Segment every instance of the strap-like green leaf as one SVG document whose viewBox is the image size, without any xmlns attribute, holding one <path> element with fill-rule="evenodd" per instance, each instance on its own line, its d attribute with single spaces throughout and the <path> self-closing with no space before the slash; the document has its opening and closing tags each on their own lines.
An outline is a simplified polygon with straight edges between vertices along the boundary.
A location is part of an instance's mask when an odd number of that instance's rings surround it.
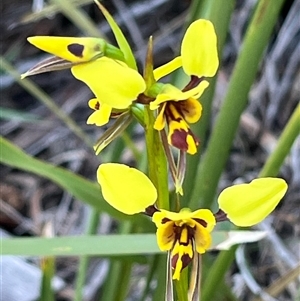
<svg viewBox="0 0 300 301">
<path fill-rule="evenodd" d="M 118 219 L 127 219 L 131 218 L 136 219 L 147 218 L 141 215 L 139 216 L 130 217 L 117 211 L 108 204 L 103 198 L 98 184 L 90 181 L 63 168 L 58 167 L 29 156 L 19 148 L 1 136 L 0 141 L 1 155 L 0 162 L 23 170 L 37 174 L 51 180 L 80 200 L 98 209 L 99 211 L 108 213 L 112 216 Z M 151 223 L 150 219 L 148 224 Z"/>
<path fill-rule="evenodd" d="M 49 238 L 31 237 L 22 238 L 2 239 L 1 246 L 2 255 L 46 256 L 71 256 L 90 255 L 117 256 L 147 254 L 154 254 L 161 253 L 157 245 L 155 234 L 115 234 L 117 235 L 81 236 L 73 236 Z M 242 242 L 250 242 L 258 240 L 262 238 L 265 232 L 261 231 L 217 231 L 212 233 L 213 239 L 213 243 L 210 249 L 217 249 L 219 245 L 223 244 L 223 249 Z M 246 238 L 250 235 L 249 239 Z"/>
</svg>

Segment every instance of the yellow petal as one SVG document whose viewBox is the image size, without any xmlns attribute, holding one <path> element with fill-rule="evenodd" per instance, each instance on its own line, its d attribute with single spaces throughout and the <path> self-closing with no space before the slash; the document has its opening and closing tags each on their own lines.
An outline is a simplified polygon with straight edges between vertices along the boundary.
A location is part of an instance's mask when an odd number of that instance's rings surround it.
<svg viewBox="0 0 300 301">
<path fill-rule="evenodd" d="M 238 226 L 246 227 L 254 225 L 260 222 L 268 216 L 275 208 L 286 192 L 288 187 L 285 181 L 279 178 L 261 178 L 253 180 L 250 184 L 240 184 L 229 187 L 222 191 L 218 199 L 219 207 L 224 211 L 231 222 Z"/>
<path fill-rule="evenodd" d="M 215 226 L 216 224 L 216 220 L 211 210 L 207 209 L 200 209 L 193 212 L 192 213 L 191 218 L 195 219 L 199 219 L 205 221 L 206 224 L 205 229 L 209 232 L 211 232 Z"/>
<path fill-rule="evenodd" d="M 89 105 L 90 107 L 95 109 L 95 112 L 92 113 L 87 120 L 87 124 L 94 124 L 97 126 L 101 126 L 106 124 L 109 122 L 110 114 L 111 116 L 112 107 L 104 103 L 98 103 L 100 102 L 96 99 L 92 99 L 89 101 Z M 94 108 L 97 107 L 97 103 L 99 107 L 100 108 L 96 109 Z"/>
<path fill-rule="evenodd" d="M 211 240 L 211 236 L 208 230 L 201 225 L 196 223 L 196 227 L 194 236 L 196 251 L 200 254 L 201 254 L 205 253 L 208 248 L 210 247 L 212 239 Z"/>
<path fill-rule="evenodd" d="M 202 95 L 204 91 L 209 85 L 209 83 L 205 80 L 203 80 L 195 87 L 191 89 L 186 91 L 182 91 L 176 87 L 170 84 L 165 84 L 162 89 L 160 94 L 158 94 L 155 100 L 150 103 L 150 109 L 153 110 L 157 109 L 161 103 L 169 101 L 179 101 L 186 100 L 190 98 L 198 98 Z"/>
<path fill-rule="evenodd" d="M 181 116 L 180 118 L 172 120 L 170 120 L 168 124 L 169 128 L 168 137 L 168 143 L 173 146 L 192 155 L 196 153 L 197 151 L 197 146 L 199 145 L 199 141 L 198 140 L 192 132 L 189 127 L 185 121 Z"/>
<path fill-rule="evenodd" d="M 199 101 L 191 97 L 184 101 L 178 103 L 180 106 L 180 110 L 183 116 L 187 123 L 195 123 L 200 119 L 202 112 L 202 106 Z"/>
<path fill-rule="evenodd" d="M 90 99 L 88 103 L 88 105 L 91 109 L 95 110 L 99 110 L 100 106 L 100 100 L 96 99 L 98 98 L 92 98 L 94 99 Z"/>
<path fill-rule="evenodd" d="M 81 37 L 83 38 L 68 37 L 42 36 L 34 36 L 26 39 L 36 47 L 44 51 L 69 61 L 72 62 L 87 62 L 96 58 L 101 57 L 104 53 L 104 48 L 106 44 L 104 40 L 97 38 L 89 38 Z"/>
<path fill-rule="evenodd" d="M 153 110 L 157 109 L 161 103 L 168 101 L 171 101 L 178 98 L 184 99 L 184 95 L 182 91 L 176 87 L 170 84 L 164 84 L 160 94 L 158 94 L 158 95 L 154 101 L 150 102 L 150 109 Z"/>
<path fill-rule="evenodd" d="M 182 92 L 184 97 L 185 98 L 183 98 L 174 99 L 179 101 L 181 100 L 184 99 L 192 98 L 190 97 L 198 98 L 202 95 L 205 90 L 209 85 L 209 84 L 206 80 L 202 80 L 197 86 L 192 89 L 188 90 L 184 92 Z"/>
<path fill-rule="evenodd" d="M 180 56 L 173 59 L 173 60 L 155 69 L 153 73 L 154 73 L 154 77 L 156 81 L 167 75 L 171 73 L 177 69 L 182 66 L 182 61 Z"/>
<path fill-rule="evenodd" d="M 177 241 L 171 253 L 171 259 L 172 267 L 174 270 L 172 279 L 175 280 L 179 280 L 182 269 L 183 269 L 191 262 L 194 255 L 194 252 L 192 242 L 190 241 L 186 244 L 181 244 Z"/>
<path fill-rule="evenodd" d="M 161 251 L 166 251 L 171 250 L 172 246 L 173 248 L 175 237 L 175 235 L 173 227 L 174 223 L 172 222 L 167 222 L 158 226 L 156 234 L 157 238 L 157 243 Z M 154 213 L 154 215 L 156 214 L 158 213 Z"/>
<path fill-rule="evenodd" d="M 168 219 L 175 222 L 180 221 L 182 221 L 181 225 L 190 220 L 193 215 L 193 212 L 188 208 L 184 208 L 179 212 L 172 212 L 167 210 L 161 209 L 159 209 L 160 211 L 154 214 L 152 219 L 153 221 L 156 225 L 158 227 L 163 223 L 163 219 Z"/>
<path fill-rule="evenodd" d="M 182 62 L 183 68 L 186 74 L 190 75 L 194 75 L 198 77 L 206 76 L 207 77 L 211 77 L 215 75 L 219 64 L 218 58 L 217 47 L 217 39 L 213 24 L 209 20 L 199 19 L 191 24 L 187 30 L 184 37 L 182 42 L 181 49 Z"/>
<path fill-rule="evenodd" d="M 124 63 L 105 57 L 100 58 L 89 63 L 76 65 L 71 70 L 74 76 L 88 85 L 98 99 L 116 109 L 124 109 L 129 107 L 139 94 L 145 91 L 146 87 L 143 77 L 136 71 L 128 67 Z"/>
<path fill-rule="evenodd" d="M 154 186 L 147 176 L 135 168 L 131 168 L 123 164 L 112 163 L 100 164 L 97 173 L 97 179 L 102 189 L 102 193 L 105 200 L 114 208 L 126 214 L 130 215 L 144 211 L 148 206 L 153 205 L 157 198 L 157 192 Z"/>
<path fill-rule="evenodd" d="M 165 118 L 164 113 L 166 105 L 166 104 L 165 102 L 162 106 L 161 110 L 160 110 L 158 115 L 156 119 L 153 127 L 155 127 L 153 128 L 159 131 L 162 130 L 165 126 L 166 121 Z"/>
</svg>

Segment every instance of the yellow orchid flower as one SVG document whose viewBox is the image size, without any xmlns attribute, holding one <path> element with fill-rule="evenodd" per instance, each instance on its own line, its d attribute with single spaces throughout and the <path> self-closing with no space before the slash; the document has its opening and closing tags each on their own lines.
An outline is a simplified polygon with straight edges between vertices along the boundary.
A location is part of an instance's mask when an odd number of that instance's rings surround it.
<svg viewBox="0 0 300 301">
<path fill-rule="evenodd" d="M 127 66 L 121 59 L 121 55 L 116 51 L 114 46 L 107 44 L 104 40 L 96 38 L 55 37 L 47 36 L 36 36 L 27 38 L 29 42 L 38 48 L 60 58 L 61 60 L 70 62 L 71 71 L 75 78 L 82 81 L 88 85 L 98 100 L 101 105 L 88 120 L 88 124 L 105 125 L 109 120 L 111 109 L 126 110 L 135 101 L 139 94 L 145 91 L 146 85 L 142 76 L 135 70 Z M 45 73 L 49 68 L 49 59 L 45 68 Z M 23 78 L 28 75 L 31 75 L 31 72 L 23 74 Z M 32 74 L 36 74 L 37 70 L 33 68 Z M 110 55 L 116 59 L 105 56 Z M 39 73 L 44 72 L 39 70 Z"/>
<path fill-rule="evenodd" d="M 199 19 L 191 24 L 188 28 L 184 36 L 181 46 L 181 55 L 165 65 L 154 70 L 154 77 L 157 80 L 175 70 L 181 66 L 186 74 L 190 76 L 191 80 L 183 90 L 181 90 L 171 85 L 165 85 L 154 101 L 149 104 L 151 109 L 159 109 L 159 113 L 154 126 L 158 130 L 162 130 L 167 123 L 169 129 L 168 136 L 168 143 L 191 154 L 195 154 L 197 150 L 198 141 L 191 131 L 188 124 L 197 122 L 201 118 L 202 106 L 197 100 L 203 93 L 209 84 L 204 78 L 215 76 L 218 66 L 217 39 L 213 24 L 209 20 Z"/>
<path fill-rule="evenodd" d="M 138 170 L 122 164 L 108 163 L 99 166 L 97 173 L 97 178 L 102 190 L 103 197 L 108 203 L 116 209 L 126 214 L 135 214 L 141 212 L 145 212 L 151 217 L 157 228 L 157 241 L 158 245 L 161 250 L 170 252 L 170 264 L 173 270 L 173 279 L 179 279 L 181 271 L 191 262 L 195 254 L 195 252 L 199 254 L 205 253 L 209 248 L 211 244 L 211 232 L 217 222 L 229 219 L 233 223 L 238 226 L 251 226 L 260 222 L 268 215 L 272 212 L 284 195 L 287 189 L 287 184 L 283 179 L 277 178 L 264 178 L 256 179 L 248 184 L 235 185 L 227 188 L 220 193 L 218 200 L 220 211 L 214 215 L 209 209 L 200 209 L 193 212 L 187 208 L 180 209 L 180 212 L 172 212 L 154 207 L 157 196 L 155 187 L 147 176 Z"/>
</svg>

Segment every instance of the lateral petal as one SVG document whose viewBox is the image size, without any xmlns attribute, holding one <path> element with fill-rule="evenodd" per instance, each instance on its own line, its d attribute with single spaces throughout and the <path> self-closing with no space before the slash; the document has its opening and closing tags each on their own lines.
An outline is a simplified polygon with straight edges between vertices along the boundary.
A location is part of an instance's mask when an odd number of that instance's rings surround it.
<svg viewBox="0 0 300 301">
<path fill-rule="evenodd" d="M 151 205 L 153 205 L 157 198 L 157 193 L 156 189 L 148 177 L 140 171 L 134 168 L 131 168 L 123 164 L 111 163 L 106 163 L 100 165 L 97 171 L 97 179 L 102 189 L 102 193 L 105 200 L 114 208 L 126 214 L 130 215 L 141 212 Z"/>
<path fill-rule="evenodd" d="M 223 190 L 219 196 L 218 201 L 220 209 L 224 211 L 231 222 L 238 226 L 245 227 L 252 226 L 260 222 L 268 216 L 275 208 L 286 192 L 288 187 L 286 182 L 282 179 L 278 178 L 260 178 L 254 180 L 248 184 L 240 184 L 229 187 Z"/>
</svg>

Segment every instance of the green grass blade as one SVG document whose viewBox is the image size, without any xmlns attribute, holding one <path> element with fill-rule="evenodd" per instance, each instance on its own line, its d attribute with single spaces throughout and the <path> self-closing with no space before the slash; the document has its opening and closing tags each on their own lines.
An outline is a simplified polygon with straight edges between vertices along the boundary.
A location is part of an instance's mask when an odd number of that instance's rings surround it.
<svg viewBox="0 0 300 301">
<path fill-rule="evenodd" d="M 121 261 L 115 261 L 111 263 L 110 270 L 105 282 L 103 292 L 101 296 L 101 300 L 110 300 L 121 301 L 125 300 L 126 295 L 128 291 L 132 264 L 126 260 Z M 121 235 L 128 235 L 132 229 L 132 224 L 128 222 L 120 223 L 118 230 Z M 114 288 L 118 288 L 117 290 Z"/>
<path fill-rule="evenodd" d="M 86 276 L 86 272 L 88 267 L 89 261 L 89 257 L 87 256 L 81 256 L 79 263 L 78 271 L 76 280 L 74 301 L 81 301 L 83 297 L 83 290 L 85 282 Z M 96 233 L 98 225 L 99 217 L 99 212 L 95 209 L 93 208 L 89 218 L 89 225 L 87 231 L 87 235 L 92 235 Z"/>
<path fill-rule="evenodd" d="M 59 14 L 60 10 L 59 6 L 49 4 L 51 5 L 44 6 L 42 10 L 35 12 L 33 12 L 21 17 L 19 26 L 20 25 L 21 25 L 33 22 L 37 22 L 45 18 L 49 18 L 49 16 Z M 68 2 L 77 7 L 78 6 L 84 6 L 94 1 L 92 0 L 68 0 Z"/>
<path fill-rule="evenodd" d="M 52 288 L 52 280 L 54 276 L 55 272 L 55 258 L 51 256 L 50 257 L 46 257 L 41 259 L 42 261 L 42 273 L 43 273 L 42 277 L 41 288 L 40 301 L 53 301 L 55 300 L 54 296 L 54 292 Z"/>
<path fill-rule="evenodd" d="M 277 21 L 278 16 L 284 0 L 273 1 L 267 0 L 261 0 L 258 5 L 252 20 L 247 31 L 241 51 L 236 63 L 222 107 L 215 123 L 214 129 L 208 145 L 204 160 L 201 163 L 197 175 L 195 188 L 191 197 L 190 208 L 199 208 L 199 205 L 205 208 L 209 207 L 213 202 L 218 182 L 227 160 L 232 142 L 239 124 L 240 117 L 247 104 L 249 91 L 251 86 L 254 81 L 264 50 L 268 43 L 273 29 Z"/>
<path fill-rule="evenodd" d="M 72 256 L 99 255 L 108 257 L 125 256 L 125 255 L 156 254 L 162 253 L 157 246 L 156 235 L 147 233 L 149 234 L 131 234 L 97 235 L 72 236 L 48 238 L 38 237 L 27 237 L 6 239 L 2 239 L 1 244 L 2 250 L 2 255 L 42 256 Z M 228 239 L 228 231 L 216 231 L 212 233 L 213 241 L 211 248 L 213 249 L 218 245 Z"/>
<path fill-rule="evenodd" d="M 261 177 L 272 176 L 276 176 L 278 173 L 282 164 L 289 153 L 293 144 L 297 137 L 300 133 L 300 101 L 298 105 L 295 109 L 279 139 L 275 150 L 272 154 L 268 159 L 265 164 L 259 175 Z"/>
<path fill-rule="evenodd" d="M 99 1 L 95 0 L 95 2 L 105 17 L 111 28 L 115 37 L 119 47 L 122 51 L 124 55 L 125 61 L 130 68 L 137 70 L 137 67 L 134 55 L 128 42 L 126 38 L 118 25 L 110 14 L 105 8 Z"/>
<path fill-rule="evenodd" d="M 4 107 L 0 107 L 0 119 L 8 120 L 12 120 L 22 122 L 36 123 L 37 122 L 46 122 L 43 120 L 41 120 L 39 116 L 35 114 L 27 113 L 23 111 L 5 108 Z"/>
<path fill-rule="evenodd" d="M 33 237 L 5 239 L 2 240 L 2 255 L 13 255 L 36 256 L 62 256 L 99 255 L 107 257 L 114 256 L 134 255 L 145 254 L 156 254 L 161 252 L 157 246 L 155 234 L 118 234 L 114 235 L 82 236 L 73 236 L 49 238 Z"/>
<path fill-rule="evenodd" d="M 22 86 L 25 90 L 42 103 L 52 112 L 67 125 L 70 130 L 81 139 L 89 146 L 92 148 L 93 147 L 93 143 L 78 125 L 65 113 L 55 103 L 48 95 L 37 86 L 28 78 L 21 80 L 20 75 L 10 64 L 4 57 L 0 56 L 0 68 L 12 76 L 20 86 Z"/>
<path fill-rule="evenodd" d="M 142 219 L 145 224 L 152 224 L 146 217 L 140 216 L 131 217 L 123 214 L 111 207 L 103 198 L 101 194 L 99 185 L 69 171 L 63 168 L 54 166 L 50 164 L 31 157 L 6 139 L 2 137 L 0 139 L 1 155 L 0 159 L 2 163 L 20 169 L 37 174 L 51 180 L 80 200 L 96 208 L 100 211 L 109 213 L 113 217 L 120 219 Z"/>
<path fill-rule="evenodd" d="M 88 15 L 88 14 L 84 12 L 81 8 L 76 7 L 76 5 L 69 1 L 61 0 L 51 0 L 52 3 L 56 5 L 63 14 L 78 28 L 84 33 L 88 36 L 104 38 L 103 34 L 98 30 L 96 26 Z"/>
</svg>

